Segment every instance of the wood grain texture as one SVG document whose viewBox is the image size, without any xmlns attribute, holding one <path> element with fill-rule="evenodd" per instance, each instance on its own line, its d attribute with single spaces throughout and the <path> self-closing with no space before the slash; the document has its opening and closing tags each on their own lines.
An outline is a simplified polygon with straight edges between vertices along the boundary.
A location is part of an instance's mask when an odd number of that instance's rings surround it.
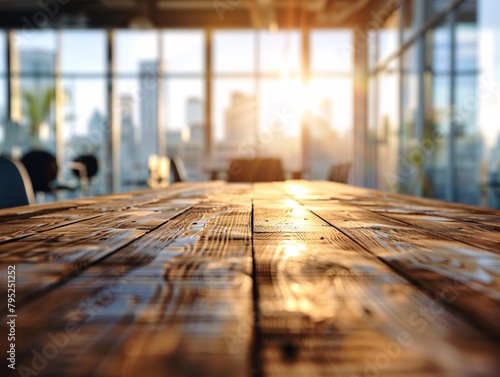
<svg viewBox="0 0 500 377">
<path fill-rule="evenodd" d="M 18 348 L 18 363 L 28 367 L 33 364 L 33 350 L 40 352 L 56 338 L 65 344 L 39 375 L 84 376 L 136 376 L 175 375 L 240 376 L 248 370 L 253 321 L 251 239 L 251 186 L 229 188 L 218 194 L 218 186 L 210 184 L 185 190 L 180 194 L 152 202 L 148 200 L 124 210 L 114 210 L 124 203 L 100 203 L 110 209 L 88 223 L 88 228 L 80 227 L 73 239 L 71 226 L 64 227 L 65 233 L 56 240 L 64 240 L 67 253 L 58 262 L 71 263 L 85 256 L 86 267 L 57 286 L 47 289 L 23 303 L 18 315 L 26 319 L 18 327 L 19 338 L 26 340 Z M 104 256 L 92 254 L 106 249 L 107 237 L 115 246 L 119 241 L 119 235 L 139 232 L 130 242 L 118 246 Z M 31 242 L 51 240 L 54 235 L 47 231 L 25 238 Z M 20 258 L 17 262 L 45 265 L 46 260 Z M 95 249 L 83 251 L 77 242 L 87 245 L 84 233 Z M 54 254 L 63 248 L 40 250 L 40 257 Z M 99 210 L 100 206 L 92 206 L 90 211 Z M 67 325 L 73 330 L 68 334 Z M 99 232 L 99 240 L 93 231 Z M 245 323 L 245 331 L 240 330 Z"/>
<path fill-rule="evenodd" d="M 254 233 L 255 276 L 259 299 L 259 343 L 264 375 L 281 376 L 326 375 L 353 376 L 373 375 L 410 376 L 486 375 L 494 375 L 500 366 L 495 359 L 496 346 L 472 326 L 459 318 L 440 301 L 432 299 L 399 275 L 357 242 L 335 228 L 331 228 L 325 233 L 296 233 L 283 236 L 278 232 Z M 296 201 L 286 201 L 291 208 L 301 207 L 301 213 L 313 216 L 317 214 L 333 225 L 358 230 L 363 227 L 377 229 L 385 228 L 366 215 L 364 209 L 331 202 L 330 195 L 325 201 L 317 191 L 313 197 L 307 193 L 306 205 L 302 206 Z M 481 354 L 486 355 L 488 366 L 471 366 L 475 357 L 470 354 L 470 343 L 482 349 Z M 451 284 L 445 289 L 448 296 L 459 294 L 456 286 Z M 442 355 L 449 352 L 457 358 L 452 362 Z M 258 214 L 266 215 L 254 208 L 255 224 L 259 223 Z M 440 333 L 456 334 L 449 338 L 436 335 Z M 385 227 L 402 225 L 395 221 Z M 263 205 L 256 199 L 253 206 Z M 444 285 L 438 287 L 444 293 Z"/>
<path fill-rule="evenodd" d="M 17 343 L 17 366 L 23 366 L 24 375 L 97 377 L 148 376 L 285 376 L 400 376 L 500 376 L 498 316 L 500 295 L 499 211 L 409 197 L 327 182 L 290 181 L 281 183 L 229 184 L 218 181 L 176 184 L 166 189 L 150 190 L 0 211 L 0 281 L 6 281 L 7 265 L 16 265 Z M 0 312 L 5 316 L 7 288 L 0 284 Z M 2 368 L 0 375 L 23 375 Z M 7 334 L 6 321 L 0 323 L 0 333 Z M 0 338 L 1 349 L 7 349 L 5 335 Z"/>
</svg>

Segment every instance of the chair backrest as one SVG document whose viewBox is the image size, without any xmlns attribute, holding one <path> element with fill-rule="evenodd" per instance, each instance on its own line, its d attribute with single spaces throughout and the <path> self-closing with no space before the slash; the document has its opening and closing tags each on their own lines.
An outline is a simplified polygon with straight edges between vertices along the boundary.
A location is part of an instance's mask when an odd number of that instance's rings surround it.
<svg viewBox="0 0 500 377">
<path fill-rule="evenodd" d="M 281 160 L 278 158 L 256 158 L 252 159 L 231 159 L 227 173 L 228 177 L 228 182 L 263 182 L 284 181 L 285 178 Z"/>
<path fill-rule="evenodd" d="M 94 177 L 97 173 L 99 168 L 98 161 L 96 157 L 92 155 L 82 155 L 73 160 L 76 163 L 82 164 L 85 166 L 86 174 L 86 178 L 90 179 Z M 79 169 L 72 169 L 73 174 L 80 179 L 82 174 Z"/>
<path fill-rule="evenodd" d="M 16 161 L 0 156 L 0 209 L 34 204 L 35 202 L 32 185 L 28 173 L 22 164 Z"/>
<path fill-rule="evenodd" d="M 22 158 L 22 162 L 28 173 L 32 183 L 34 192 L 52 192 L 51 183 L 56 180 L 58 172 L 58 167 L 56 159 L 52 154 L 44 151 L 31 151 Z"/>
<path fill-rule="evenodd" d="M 349 174 L 351 167 L 351 163 L 345 163 L 343 164 L 339 164 L 333 165 L 330 169 L 328 177 L 328 180 L 333 182 L 342 183 L 347 183 L 348 181 Z"/>
<path fill-rule="evenodd" d="M 331 166 L 328 176 L 328 181 L 337 182 L 339 182 L 342 168 L 342 164 L 338 164 Z"/>
<path fill-rule="evenodd" d="M 183 161 L 180 157 L 176 157 L 174 158 L 170 158 L 171 166 L 171 170 L 173 177 L 173 182 L 175 183 L 188 181 L 188 178 L 186 169 Z"/>
</svg>

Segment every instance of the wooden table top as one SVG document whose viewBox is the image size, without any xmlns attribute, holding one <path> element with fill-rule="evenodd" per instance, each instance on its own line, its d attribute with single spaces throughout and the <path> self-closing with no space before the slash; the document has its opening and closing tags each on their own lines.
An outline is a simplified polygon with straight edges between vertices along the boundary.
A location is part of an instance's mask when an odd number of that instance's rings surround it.
<svg viewBox="0 0 500 377">
<path fill-rule="evenodd" d="M 373 376 L 500 376 L 500 212 L 485 209 L 397 195 L 327 182 L 290 181 L 281 183 L 233 184 L 218 182 L 179 184 L 160 190 L 152 190 L 0 211 L 1 341 L 3 355 L 8 351 L 9 320 L 15 317 L 15 373 L 2 362 L 0 376 L 218 376 L 343 376 L 350 377 Z M 9 311 L 7 278 L 14 265 L 16 278 L 14 312 Z"/>
</svg>

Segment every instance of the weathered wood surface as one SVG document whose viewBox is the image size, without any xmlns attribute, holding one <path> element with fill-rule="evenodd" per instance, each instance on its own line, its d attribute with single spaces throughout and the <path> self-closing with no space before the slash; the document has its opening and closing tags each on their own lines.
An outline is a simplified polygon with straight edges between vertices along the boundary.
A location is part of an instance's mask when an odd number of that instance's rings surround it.
<svg viewBox="0 0 500 377">
<path fill-rule="evenodd" d="M 0 211 L 0 271 L 1 315 L 7 315 L 7 266 L 16 265 L 17 371 L 13 374 L 3 363 L 0 375 L 73 376 L 423 376 L 500 376 L 500 251 L 499 244 L 500 212 L 391 194 L 327 182 L 288 181 L 283 183 L 249 184 L 225 184 L 221 182 L 180 184 L 164 189 L 107 196 L 50 205 Z M 7 350 L 5 321 L 0 325 L 2 350 Z"/>
</svg>

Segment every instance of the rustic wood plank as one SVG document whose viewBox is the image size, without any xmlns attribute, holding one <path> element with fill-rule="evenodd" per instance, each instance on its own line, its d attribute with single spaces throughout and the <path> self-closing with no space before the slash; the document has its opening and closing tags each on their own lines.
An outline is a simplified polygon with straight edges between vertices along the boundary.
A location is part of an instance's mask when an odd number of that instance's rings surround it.
<svg viewBox="0 0 500 377">
<path fill-rule="evenodd" d="M 57 357 L 47 365 L 44 374 L 122 376 L 126 374 L 152 376 L 163 370 L 169 375 L 175 372 L 181 375 L 234 376 L 247 375 L 252 332 L 242 333 L 240 327 L 242 323 L 253 324 L 251 240 L 251 195 L 242 195 L 240 186 L 237 190 L 227 190 L 229 195 L 211 193 L 203 196 L 203 201 L 123 248 L 85 271 L 80 275 L 46 294 L 42 298 L 24 306 L 20 314 L 31 321 L 22 324 L 19 330 L 22 338 L 27 339 L 34 328 L 39 335 L 19 351 L 21 362 L 30 365 L 32 358 L 31 349 L 42 349 L 47 342 L 48 333 L 59 334 L 68 322 L 76 322 L 79 331 Z M 104 227 L 109 223 L 107 219 L 99 224 Z M 232 340 L 236 335 L 238 339 L 237 347 Z M 84 364 L 79 360 L 85 354 Z"/>
<path fill-rule="evenodd" d="M 226 376 L 451 376 L 498 376 L 500 351 L 494 320 L 498 315 L 499 255 L 495 250 L 500 222 L 497 211 L 402 196 L 325 182 L 294 181 L 248 185 L 217 182 L 183 183 L 164 189 L 120 194 L 24 209 L 0 212 L 0 279 L 5 279 L 6 264 L 17 263 L 19 284 L 18 363 L 31 368 L 35 352 L 42 352 L 54 344 L 58 353 L 36 372 L 40 376 L 121 376 L 125 375 Z M 0 323 L 1 332 L 6 331 L 6 323 Z"/>
<path fill-rule="evenodd" d="M 494 375 L 500 366 L 495 358 L 496 346 L 475 329 L 444 307 L 442 303 L 430 299 L 356 243 L 334 228 L 330 228 L 324 234 L 298 233 L 282 237 L 280 233 L 255 233 L 254 238 L 255 275 L 259 301 L 259 345 L 264 375 L 281 376 L 321 376 L 328 375 L 351 376 L 363 375 L 414 376 L 446 376 L 460 373 Z M 474 363 L 475 357 L 473 347 L 489 360 L 480 366 Z M 444 349 L 458 356 L 453 365 L 441 356 Z M 440 287 L 442 293 L 456 293 L 454 286 Z M 440 331 L 456 335 L 461 339 L 436 336 Z M 359 215 L 351 215 L 349 222 L 363 220 Z M 253 208 L 257 223 L 259 210 Z M 427 317 L 429 311 L 440 311 Z M 253 205 L 260 205 L 257 199 Z"/>
<path fill-rule="evenodd" d="M 444 237 L 374 213 L 360 207 L 342 205 L 325 201 L 302 201 L 304 205 L 320 217 L 344 233 L 412 281 L 417 283 L 431 295 L 439 297 L 439 286 L 457 281 L 461 293 L 450 304 L 472 318 L 476 324 L 500 339 L 500 327 L 496 319 L 500 314 L 499 296 L 500 280 L 500 255 L 460 242 L 451 240 Z"/>
</svg>

